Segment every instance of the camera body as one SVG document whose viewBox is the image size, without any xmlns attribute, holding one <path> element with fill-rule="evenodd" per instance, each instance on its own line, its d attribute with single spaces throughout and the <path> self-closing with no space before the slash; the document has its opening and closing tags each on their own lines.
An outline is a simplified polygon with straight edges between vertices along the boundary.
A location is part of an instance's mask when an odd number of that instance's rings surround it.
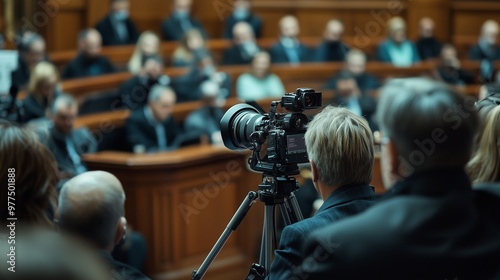
<svg viewBox="0 0 500 280">
<path fill-rule="evenodd" d="M 293 93 L 288 93 L 284 95 L 280 101 L 273 101 L 269 113 L 262 115 L 253 107 L 245 104 L 238 104 L 229 109 L 221 120 L 221 128 L 222 136 L 225 146 L 233 150 L 249 149 L 254 151 L 253 166 L 250 160 L 252 169 L 259 171 L 266 171 L 277 166 L 295 165 L 299 163 L 304 163 L 308 162 L 308 157 L 306 149 L 304 136 L 306 132 L 309 121 L 309 117 L 302 113 L 304 111 L 321 107 L 322 101 L 322 93 L 309 88 L 299 88 Z M 263 158 L 260 157 L 260 153 L 261 145 L 267 142 L 267 155 Z M 277 107 L 280 103 L 282 107 L 291 112 L 286 114 L 280 113 L 276 113 Z"/>
</svg>

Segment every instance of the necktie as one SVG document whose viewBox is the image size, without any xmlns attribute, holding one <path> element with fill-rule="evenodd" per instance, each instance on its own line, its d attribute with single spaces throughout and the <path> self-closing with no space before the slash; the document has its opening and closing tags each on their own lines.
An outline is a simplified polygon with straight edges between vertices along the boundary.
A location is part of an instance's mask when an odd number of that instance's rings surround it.
<svg viewBox="0 0 500 280">
<path fill-rule="evenodd" d="M 87 171 L 86 167 L 82 164 L 80 156 L 76 150 L 76 149 L 72 141 L 68 138 L 66 138 L 66 147 L 71 161 L 72 161 L 74 168 L 74 175 L 77 175 L 83 173 Z"/>
<path fill-rule="evenodd" d="M 165 150 L 167 147 L 167 140 L 166 138 L 164 126 L 160 123 L 156 123 L 155 125 L 155 129 L 157 137 L 158 147 L 159 150 Z"/>
</svg>

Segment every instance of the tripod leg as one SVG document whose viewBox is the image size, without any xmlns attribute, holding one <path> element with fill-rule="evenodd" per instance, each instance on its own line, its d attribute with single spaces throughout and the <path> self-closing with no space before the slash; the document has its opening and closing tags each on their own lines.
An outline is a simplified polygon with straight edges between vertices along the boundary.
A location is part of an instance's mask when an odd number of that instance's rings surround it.
<svg viewBox="0 0 500 280">
<path fill-rule="evenodd" d="M 289 210 L 286 204 L 284 203 L 283 203 L 279 205 L 280 207 L 280 211 L 282 215 L 284 223 L 284 226 L 287 226 L 291 224 L 292 223 L 290 218 L 289 211 Z"/>
<path fill-rule="evenodd" d="M 226 227 L 222 234 L 219 238 L 216 243 L 207 256 L 198 270 L 193 271 L 192 278 L 197 280 L 202 279 L 207 270 L 218 254 L 230 236 L 237 228 L 248 212 L 250 208 L 255 202 L 258 197 L 257 193 L 251 190 L 248 194 Z"/>
<path fill-rule="evenodd" d="M 296 197 L 294 193 L 292 192 L 287 198 L 285 203 L 286 203 L 288 207 L 290 212 L 289 214 L 291 222 L 292 223 L 294 223 L 300 221 L 304 219 L 301 211 Z"/>
<path fill-rule="evenodd" d="M 267 270 L 269 269 L 272 261 L 273 249 L 274 248 L 273 235 L 274 230 L 273 226 L 274 222 L 274 212 L 273 214 L 274 205 L 265 205 L 265 209 L 263 233 L 261 245 L 260 260 L 260 264 Z"/>
</svg>

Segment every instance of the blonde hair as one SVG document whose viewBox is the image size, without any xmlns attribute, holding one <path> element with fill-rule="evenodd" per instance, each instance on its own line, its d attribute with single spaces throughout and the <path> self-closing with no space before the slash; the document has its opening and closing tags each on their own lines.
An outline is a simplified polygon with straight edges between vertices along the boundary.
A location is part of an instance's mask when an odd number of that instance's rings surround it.
<svg viewBox="0 0 500 280">
<path fill-rule="evenodd" d="M 154 32 L 150 31 L 145 31 L 140 35 L 133 53 L 129 61 L 128 65 L 128 69 L 131 73 L 136 74 L 140 73 L 141 67 L 142 58 L 143 56 L 142 47 L 144 43 L 148 38 L 152 38 L 156 40 L 158 45 L 158 50 L 156 54 L 156 55 L 161 56 L 160 51 L 160 40 L 159 38 Z"/>
<path fill-rule="evenodd" d="M 491 110 L 487 117 L 486 125 L 481 137 L 477 150 L 467 166 L 468 171 L 471 179 L 474 183 L 481 182 L 496 182 L 500 181 L 500 106 L 497 106 Z"/>
<path fill-rule="evenodd" d="M 399 17 L 392 17 L 387 23 L 387 33 L 390 35 L 394 33 L 396 31 L 402 29 L 406 29 L 406 23 L 403 18 Z"/>
<path fill-rule="evenodd" d="M 46 82 L 54 78 L 59 83 L 59 73 L 56 66 L 48 62 L 39 62 L 35 67 L 31 74 L 30 79 L 28 86 L 28 91 L 32 94 L 38 97 L 37 89 L 41 83 Z"/>
<path fill-rule="evenodd" d="M 367 123 L 363 118 L 344 108 L 329 106 L 315 116 L 313 120 L 309 124 L 308 129 L 305 135 L 305 140 L 309 159 L 317 166 L 319 178 L 321 182 L 329 186 L 343 186 L 351 184 L 368 184 L 371 182 L 374 162 L 374 148 L 372 132 Z"/>
<path fill-rule="evenodd" d="M 204 39 L 202 33 L 197 29 L 193 28 L 186 32 L 185 34 L 180 41 L 180 45 L 176 48 L 173 54 L 173 58 L 175 59 L 179 59 L 185 61 L 194 61 L 194 58 L 193 51 L 189 49 L 188 43 L 190 39 L 194 37 L 198 37 L 202 39 L 204 42 Z"/>
</svg>

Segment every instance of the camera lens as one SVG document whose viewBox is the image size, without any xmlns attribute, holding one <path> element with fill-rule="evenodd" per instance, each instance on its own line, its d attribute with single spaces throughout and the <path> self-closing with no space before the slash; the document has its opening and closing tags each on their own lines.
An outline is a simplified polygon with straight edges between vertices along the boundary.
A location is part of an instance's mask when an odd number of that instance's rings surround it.
<svg viewBox="0 0 500 280">
<path fill-rule="evenodd" d="M 260 114 L 256 108 L 246 104 L 239 104 L 232 107 L 225 113 L 220 122 L 222 138 L 225 146 L 232 150 L 237 150 L 248 149 L 252 147 L 250 139 L 250 135 L 257 130 L 257 125 L 260 124 L 264 116 Z"/>
</svg>

